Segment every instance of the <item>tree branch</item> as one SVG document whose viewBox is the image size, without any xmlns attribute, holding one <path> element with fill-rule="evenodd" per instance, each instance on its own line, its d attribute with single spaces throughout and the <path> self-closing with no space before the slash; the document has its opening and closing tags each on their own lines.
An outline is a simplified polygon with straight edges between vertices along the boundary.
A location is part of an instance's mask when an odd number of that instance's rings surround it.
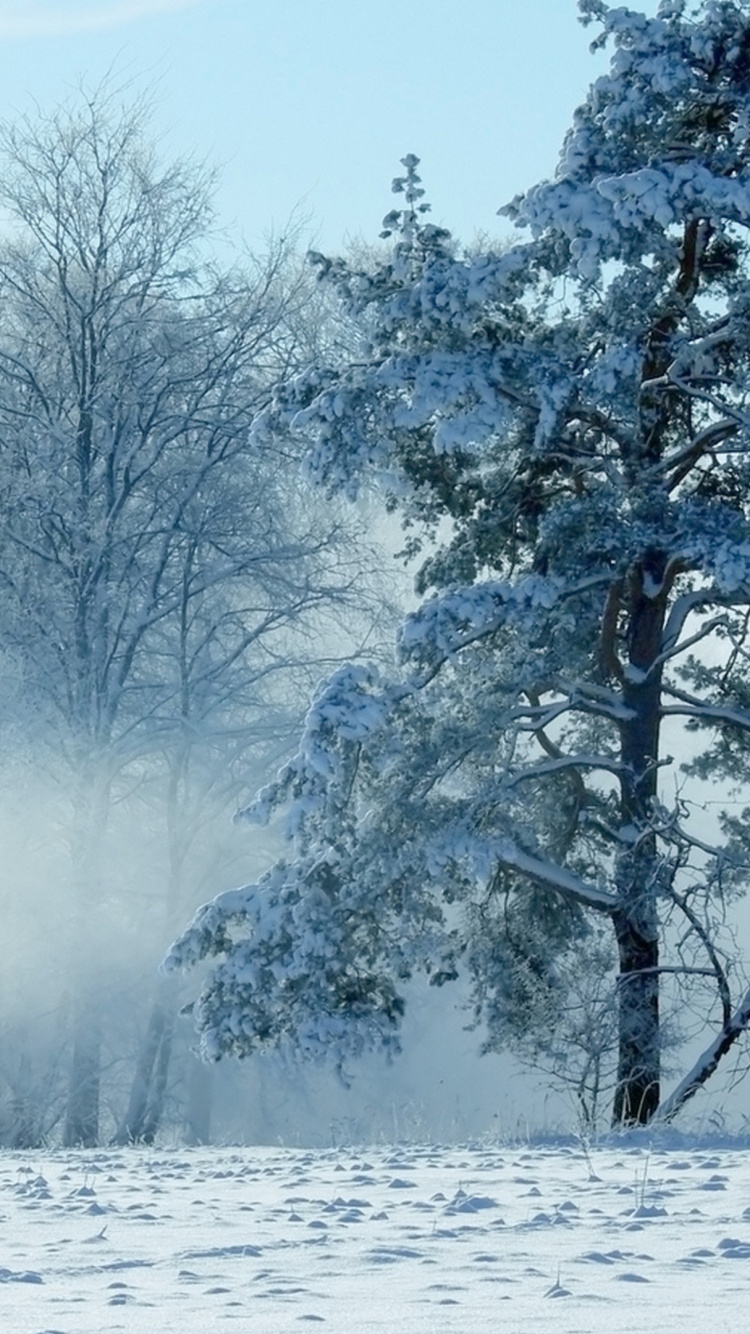
<svg viewBox="0 0 750 1334">
<path fill-rule="evenodd" d="M 618 900 L 612 895 L 594 885 L 590 885 L 568 870 L 526 853 L 509 840 L 504 840 L 498 854 L 500 863 L 505 867 L 516 870 L 531 881 L 557 893 L 564 898 L 610 916 L 618 909 Z"/>
<path fill-rule="evenodd" d="M 721 1060 L 747 1029 L 750 1022 L 750 989 L 748 989 L 738 1007 L 724 1023 L 720 1032 L 699 1057 L 692 1068 L 667 1098 L 662 1101 L 657 1109 L 651 1124 L 671 1121 L 684 1105 L 708 1080 L 717 1068 Z"/>
<path fill-rule="evenodd" d="M 664 685 L 664 693 L 680 701 L 680 704 L 662 707 L 661 716 L 682 715 L 709 722 L 723 723 L 738 727 L 745 731 L 750 731 L 750 713 L 745 713 L 729 708 L 704 702 L 689 694 L 674 687 Z"/>
</svg>

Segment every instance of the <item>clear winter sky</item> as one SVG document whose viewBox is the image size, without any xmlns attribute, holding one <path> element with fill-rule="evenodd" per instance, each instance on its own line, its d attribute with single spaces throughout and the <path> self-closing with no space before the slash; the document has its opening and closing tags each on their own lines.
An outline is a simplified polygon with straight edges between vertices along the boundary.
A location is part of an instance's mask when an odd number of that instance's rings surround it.
<svg viewBox="0 0 750 1334">
<path fill-rule="evenodd" d="M 55 105 L 84 80 L 93 85 L 114 68 L 116 79 L 157 86 L 156 128 L 166 155 L 194 153 L 224 167 L 217 201 L 221 221 L 257 247 L 268 228 L 282 229 L 295 208 L 310 216 L 316 245 L 335 251 L 347 235 L 375 239 L 383 215 L 395 204 L 389 186 L 404 153 L 417 152 L 435 218 L 465 240 L 500 229 L 495 210 L 515 194 L 552 172 L 569 117 L 604 62 L 587 50 L 594 30 L 580 27 L 575 0 L 0 0 L 0 117 Z M 655 0 L 645 0 L 643 7 L 653 13 Z"/>
</svg>

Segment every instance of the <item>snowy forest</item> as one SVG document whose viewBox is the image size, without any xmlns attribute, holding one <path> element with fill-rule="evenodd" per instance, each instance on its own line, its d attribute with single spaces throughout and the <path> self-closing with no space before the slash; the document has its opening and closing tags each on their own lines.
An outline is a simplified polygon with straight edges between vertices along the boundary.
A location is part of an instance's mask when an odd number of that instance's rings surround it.
<svg viewBox="0 0 750 1334">
<path fill-rule="evenodd" d="M 303 1109 L 315 1078 L 327 1090 L 396 1072 L 419 1043 L 438 1050 L 447 1012 L 491 1081 L 512 1062 L 539 1087 L 557 1090 L 578 1133 L 668 1123 L 727 1094 L 746 1074 L 750 1020 L 750 7 L 746 0 L 662 0 L 653 17 L 596 0 L 578 0 L 581 20 L 610 63 L 575 110 L 554 173 L 501 208 L 500 240 L 463 244 L 431 219 L 428 169 L 406 152 L 380 230 L 337 257 L 310 251 L 292 226 L 252 253 L 218 229 L 210 168 L 164 159 L 153 143 L 148 99 L 123 100 L 111 85 L 0 125 L 0 821 L 4 966 L 0 981 L 0 1146 L 19 1149 L 278 1138 L 273 1100 Z M 240 1112 L 211 1117 L 215 1088 Z"/>
</svg>

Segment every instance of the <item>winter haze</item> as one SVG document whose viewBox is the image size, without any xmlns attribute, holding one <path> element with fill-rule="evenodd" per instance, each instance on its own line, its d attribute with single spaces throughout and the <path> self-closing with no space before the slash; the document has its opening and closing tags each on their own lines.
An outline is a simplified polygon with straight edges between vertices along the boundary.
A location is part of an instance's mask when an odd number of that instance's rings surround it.
<svg viewBox="0 0 750 1334">
<path fill-rule="evenodd" d="M 404 152 L 417 146 L 425 161 L 436 211 L 464 236 L 496 231 L 498 206 L 553 162 L 570 112 L 596 65 L 570 6 L 546 3 L 524 17 L 514 4 L 475 3 L 468 23 L 457 32 L 450 9 L 415 5 L 356 9 L 332 0 L 274 7 L 237 0 L 102 0 L 97 4 L 33 1 L 0 5 L 0 59 L 3 63 L 3 117 L 40 116 L 106 77 L 131 101 L 144 88 L 154 91 L 150 130 L 164 158 L 187 153 L 219 165 L 217 222 L 235 249 L 245 241 L 258 250 L 296 214 L 304 239 L 336 249 L 349 235 L 372 239 L 391 200 L 390 181 Z M 18 723 L 19 664 L 11 658 L 3 668 L 6 765 L 2 775 L 3 1023 L 6 1027 L 6 1091 L 36 1103 L 33 1119 L 54 1137 L 62 1132 L 67 1053 L 65 1047 L 77 985 L 108 978 L 103 1123 L 108 1134 L 122 1117 L 159 960 L 170 941 L 162 904 L 170 872 L 163 838 L 164 817 L 148 795 L 144 774 L 127 773 L 107 821 L 104 922 L 70 921 L 70 789 L 50 720 Z M 415 997 L 406 1059 L 392 1067 L 354 1065 L 350 1090 L 309 1070 L 282 1069 L 269 1057 L 252 1069 L 224 1067 L 215 1076 L 214 1132 L 221 1138 L 328 1142 L 340 1138 L 431 1135 L 448 1139 L 486 1129 L 556 1123 L 570 1114 L 567 1102 L 526 1090 L 526 1080 L 501 1057 L 475 1058 L 479 1039 L 450 989 Z M 266 755 L 256 777 L 248 766 L 208 820 L 201 852 L 191 851 L 191 887 L 185 909 L 263 869 L 264 850 L 252 830 L 231 827 L 231 812 L 268 774 Z M 192 1075 L 189 1019 L 182 1019 L 169 1090 L 175 1112 L 194 1097 L 205 1118 L 207 1092 L 188 1088 Z M 533 34 L 538 74 L 532 93 L 522 63 Z M 326 654 L 341 651 L 340 630 L 323 629 Z M 293 690 L 308 691 L 317 674 L 314 666 Z"/>
<path fill-rule="evenodd" d="M 477 503 L 471 477 L 462 511 L 464 449 L 507 428 L 516 448 L 531 400 L 542 421 L 532 447 L 551 451 L 519 500 L 507 576 L 546 505 L 551 533 L 560 492 L 588 503 L 588 476 L 548 443 L 578 421 L 561 364 L 593 367 L 585 392 L 625 401 L 639 338 L 609 346 L 636 305 L 617 284 L 631 262 L 652 318 L 643 377 L 656 453 L 632 489 L 645 499 L 634 526 L 647 531 L 653 476 L 666 476 L 678 496 L 674 561 L 638 564 L 642 602 L 669 588 L 658 668 L 695 642 L 705 655 L 667 682 L 665 752 L 648 751 L 649 827 L 634 790 L 612 826 L 619 784 L 643 738 L 616 755 L 606 726 L 622 724 L 653 663 L 632 657 L 625 612 L 633 581 L 614 579 L 601 614 L 606 652 L 593 683 L 520 688 L 503 733 L 541 738 L 537 768 L 507 752 L 504 797 L 575 767 L 581 840 L 550 861 L 494 828 L 505 869 L 616 919 L 619 906 L 604 883 L 618 843 L 652 855 L 657 836 L 672 850 L 677 887 L 662 933 L 678 964 L 630 949 L 629 980 L 664 972 L 664 1088 L 672 1088 L 712 1039 L 703 1004 L 743 1023 L 748 908 L 735 902 L 741 829 L 724 857 L 720 812 L 741 813 L 746 762 L 730 728 L 741 727 L 748 541 L 726 523 L 743 482 L 744 389 L 731 359 L 744 334 L 739 233 L 750 216 L 742 163 L 711 173 L 687 160 L 694 125 L 673 133 L 663 174 L 651 179 L 659 129 L 583 203 L 579 218 L 550 184 L 499 218 L 498 209 L 552 175 L 571 116 L 610 57 L 577 22 L 573 0 L 469 0 L 460 17 L 448 3 L 356 5 L 339 0 L 103 0 L 99 3 L 0 3 L 2 178 L 0 412 L 3 475 L 0 821 L 3 966 L 0 982 L 0 1135 L 10 1150 L 147 1142 L 339 1145 L 597 1130 L 606 1123 L 612 1085 L 590 1078 L 581 1098 L 558 1047 L 518 1062 L 499 1049 L 478 1055 L 486 1032 L 473 1007 L 508 1009 L 519 1033 L 526 1021 L 479 959 L 490 932 L 460 941 L 461 885 L 451 887 L 430 987 L 420 976 L 405 984 L 404 1052 L 393 1060 L 357 1049 L 400 1014 L 401 998 L 364 967 L 362 1032 L 347 1040 L 339 1073 L 296 1060 L 278 1019 L 281 1051 L 209 1066 L 196 1059 L 190 1005 L 220 959 L 242 990 L 255 964 L 234 954 L 245 917 L 266 900 L 303 954 L 331 953 L 318 919 L 287 907 L 292 873 L 261 879 L 283 852 L 284 820 L 316 871 L 327 856 L 319 828 L 362 778 L 346 745 L 355 741 L 370 767 L 362 792 L 364 842 L 377 821 L 379 784 L 396 754 L 441 754 L 446 805 L 498 771 L 482 752 L 466 766 L 451 720 L 465 718 L 459 696 L 436 697 L 431 714 L 394 725 L 392 749 L 366 751 L 391 706 L 391 649 L 406 608 L 401 654 L 425 683 L 487 635 L 514 633 L 546 652 L 563 622 L 539 619 L 569 596 L 557 562 L 568 538 L 533 551 L 529 584 L 509 593 L 482 544 L 433 561 L 435 600 L 415 609 L 414 570 Z M 419 307 L 439 332 L 403 324 L 416 364 L 427 367 L 418 397 L 374 308 L 391 295 L 383 257 L 390 243 L 414 248 L 414 268 L 398 271 L 404 297 L 435 256 L 451 278 L 458 338 L 485 328 L 475 306 L 513 302 L 519 328 L 539 297 L 565 323 L 569 289 L 591 323 L 578 361 L 561 332 L 549 376 L 518 358 L 508 414 L 493 416 L 494 370 L 482 380 L 499 329 L 489 328 L 467 415 L 439 300 Z M 517 974 L 561 984 L 557 958 L 586 947 L 579 1002 L 585 1020 L 616 993 L 605 934 L 542 910 L 524 925 L 547 933 L 537 952 L 525 941 Z M 591 463 L 612 563 L 621 529 L 606 527 L 626 485 L 630 400 L 618 419 L 581 410 L 582 430 L 608 440 L 605 464 Z M 684 1119 L 703 1130 L 745 1127 L 741 1042 Z M 205 1040 L 223 1053 L 250 1051 L 268 1016 L 245 1018 L 224 978 L 203 1011 Z M 505 259 L 514 220 L 561 243 L 549 287 L 517 294 L 515 261 Z M 300 258 L 308 246 L 328 256 L 349 249 L 359 311 L 345 316 Z M 422 867 L 427 884 L 464 855 L 494 894 L 493 844 L 439 846 L 431 831 Z M 568 791 L 546 803 L 534 785 L 529 804 L 544 849 L 564 844 Z M 436 422 L 435 456 L 462 460 L 445 487 L 397 437 Z M 292 807 L 271 828 L 232 819 L 294 754 L 267 808 Z M 424 520 L 430 536 L 404 572 L 397 512 L 404 503 L 409 533 Z M 308 1053 L 340 1032 L 289 1009 Z M 375 480 L 357 408 L 362 390 L 385 463 Z M 680 762 L 703 757 L 705 732 L 685 723 L 720 722 L 718 752 L 688 778 Z M 271 387 L 331 361 L 336 373 L 273 400 Z M 195 909 L 235 886 L 258 883 L 249 900 L 224 900 L 186 931 Z M 373 326 L 396 367 L 390 381 L 366 361 Z M 652 290 L 678 252 L 678 310 Z M 578 760 L 564 756 L 566 712 L 590 708 L 576 736 Z M 471 955 L 481 979 L 478 994 L 453 977 L 453 963 Z M 578 1032 L 582 1051 L 595 1064 L 616 1039 Z M 340 419 L 352 424 L 351 473 L 335 451 Z M 678 974 L 720 992 L 683 1003 Z M 686 207 L 695 274 L 675 239 Z M 174 962 L 197 970 L 163 975 L 158 964 L 178 937 Z M 565 630 L 573 644 L 593 605 L 583 601 Z M 571 180 L 583 168 L 587 139 L 569 148 Z M 528 339 L 540 368 L 552 343 L 533 331 Z M 601 130 L 610 152 L 623 94 Z M 311 465 L 298 429 L 301 411 L 317 451 Z M 439 228 L 448 227 L 469 249 L 457 260 Z M 631 1079 L 645 1099 L 655 1080 L 651 1066 Z M 615 1119 L 640 1119 L 632 1089 Z M 492 673 L 477 653 L 475 700 Z M 680 362 L 665 360 L 660 344 L 680 337 Z M 670 1045 L 680 1023 L 688 1034 L 687 1058 Z M 680 84 L 664 55 L 666 101 Z M 377 861 L 350 862 L 363 886 Z M 431 941 L 428 909 L 413 936 Z M 404 834 L 394 815 L 381 841 Z M 475 928 L 487 905 L 471 897 Z M 280 995 L 289 976 L 272 961 Z M 403 502 L 416 476 L 418 504 Z"/>
</svg>

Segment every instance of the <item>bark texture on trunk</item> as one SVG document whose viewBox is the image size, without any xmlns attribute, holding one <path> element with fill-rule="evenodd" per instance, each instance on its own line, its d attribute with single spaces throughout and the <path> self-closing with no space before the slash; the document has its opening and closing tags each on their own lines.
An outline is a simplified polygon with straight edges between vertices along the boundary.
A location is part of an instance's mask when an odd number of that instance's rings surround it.
<svg viewBox="0 0 750 1334">
<path fill-rule="evenodd" d="M 625 766 L 620 785 L 621 822 L 631 846 L 618 860 L 616 889 L 620 907 L 614 919 L 619 956 L 618 1016 L 619 1034 L 618 1076 L 613 1108 L 613 1125 L 648 1123 L 658 1106 L 660 1097 L 659 933 L 658 905 L 659 855 L 653 828 L 653 803 L 657 793 L 662 668 L 656 664 L 661 651 L 666 602 L 666 559 L 662 552 L 649 552 L 630 574 L 628 593 L 628 662 L 622 686 L 624 702 L 631 716 L 621 724 L 621 757 Z"/>
<path fill-rule="evenodd" d="M 613 1125 L 644 1124 L 650 1120 L 660 1102 L 660 1029 L 659 1006 L 658 946 L 654 929 L 640 919 L 631 906 L 629 910 L 618 916 L 614 922 L 619 952 L 618 1007 L 618 1074 L 613 1110 Z"/>
</svg>

